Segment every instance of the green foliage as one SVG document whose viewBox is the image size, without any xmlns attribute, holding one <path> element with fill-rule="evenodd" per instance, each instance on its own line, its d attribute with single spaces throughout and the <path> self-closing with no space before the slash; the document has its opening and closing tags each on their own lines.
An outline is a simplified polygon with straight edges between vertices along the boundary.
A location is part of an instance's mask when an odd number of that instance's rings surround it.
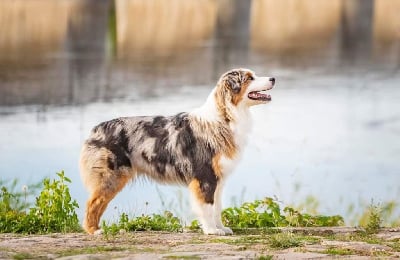
<svg viewBox="0 0 400 260">
<path fill-rule="evenodd" d="M 348 208 L 348 212 L 346 213 L 348 221 L 347 223 L 348 225 L 366 227 L 369 221 L 371 213 L 371 206 L 378 210 L 381 221 L 380 226 L 389 227 L 396 227 L 400 226 L 400 219 L 398 215 L 399 205 L 398 201 L 392 200 L 387 201 L 383 202 L 380 202 L 375 206 L 373 200 L 369 202 L 360 201 L 359 205 L 350 204 Z M 363 209 L 360 213 L 357 209 Z"/>
<path fill-rule="evenodd" d="M 288 226 L 315 227 L 323 227 L 340 226 L 344 225 L 344 220 L 342 216 L 338 215 L 329 216 L 319 215 L 313 215 L 305 213 L 302 214 L 299 212 L 290 207 L 287 207 L 283 210 L 285 214 L 285 218 L 288 223 Z"/>
<path fill-rule="evenodd" d="M 200 229 L 200 225 L 198 220 L 193 220 L 190 225 L 190 226 L 187 227 L 188 229 L 192 231 L 196 231 Z"/>
<path fill-rule="evenodd" d="M 31 204 L 32 197 L 36 194 L 37 190 L 41 187 L 41 182 L 35 184 L 29 185 L 29 188 L 25 185 L 18 191 L 19 184 L 17 179 L 10 181 L 4 181 L 0 180 L 0 210 L 6 211 L 12 209 L 19 211 L 24 211 L 28 209 Z"/>
<path fill-rule="evenodd" d="M 157 214 L 149 215 L 144 215 L 136 217 L 130 219 L 126 213 L 122 213 L 118 222 L 107 225 L 105 221 L 102 222 L 102 228 L 105 235 L 114 235 L 122 231 L 162 231 L 177 232 L 181 232 L 183 228 L 179 219 L 170 212 L 166 210 L 163 215 Z"/>
<path fill-rule="evenodd" d="M 338 226 L 343 225 L 344 222 L 342 216 L 322 216 L 318 215 L 302 214 L 290 207 L 285 207 L 282 211 L 278 202 L 271 198 L 268 197 L 262 200 L 256 200 L 253 202 L 247 202 L 238 207 L 233 207 L 223 210 L 222 215 L 222 219 L 225 225 L 235 228 L 256 228 L 273 227 L 296 226 L 301 226 L 305 227 L 308 226 L 312 227 L 323 226 Z"/>
<path fill-rule="evenodd" d="M 79 222 L 75 209 L 80 207 L 74 199 L 72 201 L 67 183 L 71 183 L 71 180 L 65 176 L 63 171 L 57 174 L 60 180 L 53 180 L 51 181 L 47 178 L 43 181 L 44 187 L 36 202 L 35 207 L 30 210 L 30 215 L 39 216 L 39 220 L 37 224 L 40 226 L 39 230 L 46 233 L 51 232 L 65 232 L 76 231 L 80 229 Z"/>
<path fill-rule="evenodd" d="M 0 232 L 3 233 L 18 232 L 20 228 L 20 225 L 24 225 L 24 224 L 27 214 L 24 212 L 17 211 L 9 207 L 10 192 L 9 194 L 6 189 L 2 189 L 2 203 L 0 211 Z"/>
<path fill-rule="evenodd" d="M 7 187 L 2 187 L 0 207 L 0 233 L 8 232 L 21 233 L 37 233 L 68 232 L 80 230 L 78 218 L 75 210 L 78 206 L 77 202 L 71 198 L 67 184 L 72 182 L 66 177 L 63 172 L 57 173 L 59 180 L 44 179 L 43 183 L 44 187 L 40 194 L 36 199 L 36 203 L 28 212 L 21 210 L 17 203 L 12 202 L 12 198 L 18 197 L 18 195 L 8 192 Z"/>
<path fill-rule="evenodd" d="M 380 230 L 382 222 L 382 211 L 379 205 L 375 205 L 373 201 L 371 201 L 371 203 L 367 211 L 361 219 L 360 222 L 360 226 L 364 227 L 366 232 L 369 234 L 374 234 L 378 232 Z"/>
<path fill-rule="evenodd" d="M 281 211 L 278 203 L 276 203 L 273 199 L 269 198 L 265 198 L 264 200 L 256 200 L 253 202 L 248 202 L 244 203 L 239 207 L 233 207 L 223 210 L 222 215 L 222 219 L 225 225 L 232 227 L 240 228 L 259 227 L 271 227 L 282 226 L 282 224 L 285 220 L 284 216 L 281 215 Z"/>
</svg>

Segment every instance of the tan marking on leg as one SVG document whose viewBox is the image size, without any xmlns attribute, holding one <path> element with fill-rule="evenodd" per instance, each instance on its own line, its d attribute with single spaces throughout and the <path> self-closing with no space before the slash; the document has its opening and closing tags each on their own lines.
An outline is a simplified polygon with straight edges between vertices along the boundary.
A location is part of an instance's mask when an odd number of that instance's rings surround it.
<svg viewBox="0 0 400 260">
<path fill-rule="evenodd" d="M 93 192 L 87 202 L 83 228 L 90 234 L 99 229 L 99 225 L 100 219 L 102 215 L 106 209 L 109 203 L 116 195 L 126 184 L 130 179 L 125 175 L 118 172 L 107 172 L 102 175 L 103 179 L 101 184 L 95 192 Z"/>
<path fill-rule="evenodd" d="M 212 159 L 212 167 L 216 176 L 219 178 L 223 178 L 223 175 L 221 165 L 220 166 L 221 153 L 217 153 Z"/>
<path fill-rule="evenodd" d="M 108 194 L 94 193 L 89 199 L 87 203 L 84 222 L 83 227 L 89 234 L 93 234 L 95 231 L 99 229 L 99 223 L 101 216 L 104 212 L 108 204 L 114 196 L 110 196 L 110 194 Z"/>
<path fill-rule="evenodd" d="M 80 168 L 81 166 L 81 176 L 86 187 L 91 194 L 87 202 L 83 226 L 86 231 L 91 234 L 99 229 L 99 222 L 102 215 L 106 209 L 108 204 L 125 185 L 130 180 L 133 178 L 134 174 L 132 169 L 122 168 L 114 171 L 109 169 L 107 163 L 108 158 L 113 155 L 110 151 L 104 148 L 99 149 L 84 147 L 81 157 Z"/>
<path fill-rule="evenodd" d="M 193 194 L 196 199 L 200 202 L 204 204 L 205 203 L 205 198 L 201 190 L 199 181 L 197 179 L 193 179 L 189 184 L 189 188 L 190 190 Z"/>
</svg>

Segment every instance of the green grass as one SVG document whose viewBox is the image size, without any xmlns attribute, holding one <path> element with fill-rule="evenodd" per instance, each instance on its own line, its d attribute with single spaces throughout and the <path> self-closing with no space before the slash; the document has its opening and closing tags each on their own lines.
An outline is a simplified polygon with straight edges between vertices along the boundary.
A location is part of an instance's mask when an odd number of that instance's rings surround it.
<svg viewBox="0 0 400 260">
<path fill-rule="evenodd" d="M 28 253 L 17 253 L 13 255 L 12 258 L 17 260 L 30 259 L 34 259 L 36 258 L 36 259 L 38 258 L 34 256 Z"/>
<path fill-rule="evenodd" d="M 267 242 L 266 237 L 257 235 L 255 236 L 241 236 L 237 238 L 215 238 L 210 240 L 210 242 L 217 243 L 223 243 L 233 245 L 248 245 L 259 244 L 263 244 Z"/>
<path fill-rule="evenodd" d="M 377 237 L 373 234 L 370 234 L 366 232 L 359 232 L 347 234 L 338 234 L 327 236 L 328 239 L 333 240 L 349 242 L 355 242 L 353 241 L 364 242 L 370 244 L 381 244 L 385 241 L 384 240 Z"/>
<path fill-rule="evenodd" d="M 92 254 L 110 252 L 115 252 L 128 250 L 133 248 L 122 246 L 124 247 L 112 246 L 89 246 L 91 247 L 87 247 L 76 249 L 70 249 L 63 251 L 59 252 L 58 255 L 62 257 L 65 256 L 71 256 L 83 254 Z"/>
<path fill-rule="evenodd" d="M 273 258 L 273 256 L 271 255 L 263 255 L 259 256 L 255 259 L 260 260 L 272 260 Z"/>
<path fill-rule="evenodd" d="M 265 235 L 267 234 L 259 235 L 242 235 L 236 238 L 217 238 L 210 240 L 210 242 L 219 243 L 223 243 L 233 245 L 244 246 L 261 245 L 265 245 L 269 248 L 276 249 L 284 249 L 302 246 L 306 244 L 316 244 L 321 242 L 321 238 L 317 237 L 300 235 L 290 232 L 281 232 Z"/>
<path fill-rule="evenodd" d="M 357 252 L 353 250 L 345 248 L 336 248 L 332 247 L 322 251 L 320 252 L 324 254 L 335 255 L 342 255 L 340 256 L 347 255 L 357 255 Z"/>
<path fill-rule="evenodd" d="M 201 257 L 197 255 L 167 255 L 169 256 L 164 256 L 163 259 L 189 259 L 196 260 L 201 259 Z"/>
<path fill-rule="evenodd" d="M 398 241 L 390 241 L 392 242 L 388 242 L 386 245 L 392 248 L 392 250 L 397 251 L 395 252 L 400 252 L 400 242 Z"/>
<path fill-rule="evenodd" d="M 116 223 L 107 224 L 104 220 L 101 226 L 104 232 L 105 236 L 118 234 L 121 230 L 126 231 L 160 231 L 179 232 L 183 232 L 183 227 L 179 219 L 170 212 L 166 210 L 163 215 L 158 214 L 137 216 L 130 219 L 126 213 L 122 213 L 118 222 Z"/>
<path fill-rule="evenodd" d="M 137 247 L 125 241 L 123 245 L 116 243 L 110 243 L 110 246 L 89 246 L 81 248 L 71 249 L 66 249 L 56 253 L 60 257 L 71 256 L 85 254 L 105 254 L 115 252 L 128 252 L 128 254 L 135 253 L 144 253 L 142 252 L 151 253 L 157 253 L 161 254 L 168 253 L 168 250 L 160 249 L 153 247 Z"/>
<path fill-rule="evenodd" d="M 322 253 L 332 255 L 337 255 L 341 256 L 350 255 L 360 255 L 374 257 L 387 257 L 393 255 L 389 252 L 385 251 L 375 251 L 363 252 L 356 250 L 348 248 L 344 248 L 330 247 L 320 252 Z"/>
<path fill-rule="evenodd" d="M 278 249 L 284 249 L 296 247 L 300 247 L 300 246 L 304 245 L 304 239 L 301 237 L 289 232 L 282 232 L 284 233 L 280 233 L 273 235 L 271 235 L 268 240 L 268 244 L 271 248 Z"/>
</svg>

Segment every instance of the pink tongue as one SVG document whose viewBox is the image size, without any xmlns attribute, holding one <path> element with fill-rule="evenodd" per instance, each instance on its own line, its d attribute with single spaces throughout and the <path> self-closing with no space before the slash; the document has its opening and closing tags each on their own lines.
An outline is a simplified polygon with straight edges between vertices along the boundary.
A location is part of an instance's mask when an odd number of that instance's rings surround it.
<svg viewBox="0 0 400 260">
<path fill-rule="evenodd" d="M 250 95 L 252 98 L 258 99 L 265 98 L 269 98 L 269 95 L 265 94 L 262 94 L 258 92 L 251 92 Z"/>
</svg>

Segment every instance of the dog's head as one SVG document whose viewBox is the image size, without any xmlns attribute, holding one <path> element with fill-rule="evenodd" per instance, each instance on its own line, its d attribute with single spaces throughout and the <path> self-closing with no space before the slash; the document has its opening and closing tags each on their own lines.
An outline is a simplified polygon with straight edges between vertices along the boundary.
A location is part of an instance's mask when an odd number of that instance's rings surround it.
<svg viewBox="0 0 400 260">
<path fill-rule="evenodd" d="M 253 71 L 246 69 L 234 69 L 223 74 L 219 80 L 216 91 L 217 102 L 221 105 L 228 106 L 245 106 L 247 107 L 259 104 L 264 104 L 271 101 L 271 96 L 265 92 L 273 88 L 275 84 L 275 78 L 271 77 L 257 77 Z"/>
</svg>

